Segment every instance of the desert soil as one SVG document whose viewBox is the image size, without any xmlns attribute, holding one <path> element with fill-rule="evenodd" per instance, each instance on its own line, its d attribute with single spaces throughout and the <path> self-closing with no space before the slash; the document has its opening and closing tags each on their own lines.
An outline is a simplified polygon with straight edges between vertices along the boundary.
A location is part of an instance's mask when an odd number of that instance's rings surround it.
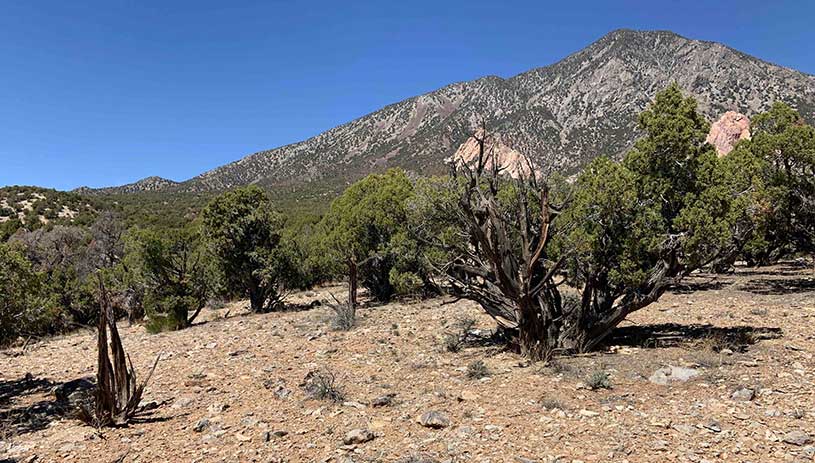
<svg viewBox="0 0 815 463">
<path fill-rule="evenodd" d="M 331 331 L 327 323 L 331 310 L 327 307 L 260 315 L 245 314 L 245 302 L 210 311 L 205 321 L 182 332 L 148 335 L 143 327 L 120 325 L 124 343 L 138 371 L 145 372 L 157 355 L 161 358 L 144 400 L 160 405 L 140 421 L 123 428 L 97 430 L 60 413 L 52 389 L 62 383 L 95 374 L 95 334 L 89 330 L 29 345 L 21 356 L 19 348 L 0 353 L 0 461 L 53 462 L 389 462 L 393 461 L 484 462 L 797 462 L 815 459 L 815 271 L 809 266 L 789 264 L 759 269 L 739 268 L 734 275 L 697 275 L 650 307 L 632 315 L 602 351 L 589 355 L 556 359 L 547 365 L 532 364 L 488 339 L 476 337 L 457 353 L 444 350 L 445 334 L 454 332 L 457 320 L 468 317 L 477 319 L 477 334 L 485 334 L 495 326 L 473 303 L 438 299 L 362 307 L 357 326 L 348 332 Z M 309 398 L 300 384 L 314 370 L 332 371 L 344 398 L 341 403 Z M 295 303 L 327 299 L 328 291 L 343 292 L 339 286 L 294 295 Z M 433 410 L 450 420 L 443 428 L 424 427 L 417 418 Z M 487 377 L 469 378 L 468 365 L 483 360 Z M 679 366 L 663 385 L 655 371 Z M 606 374 L 611 389 L 588 387 Z M 355 437 L 368 442 L 345 444 L 347 433 L 357 430 Z M 392 393 L 392 404 L 379 407 L 376 399 Z M 693 377 L 683 382 L 680 372 Z"/>
</svg>

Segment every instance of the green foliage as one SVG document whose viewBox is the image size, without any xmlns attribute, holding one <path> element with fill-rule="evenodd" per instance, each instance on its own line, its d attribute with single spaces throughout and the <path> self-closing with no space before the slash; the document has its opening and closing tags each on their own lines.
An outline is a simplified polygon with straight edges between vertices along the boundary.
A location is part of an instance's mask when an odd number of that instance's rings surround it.
<svg viewBox="0 0 815 463">
<path fill-rule="evenodd" d="M 390 279 L 390 271 L 394 266 L 397 259 L 393 253 L 392 241 L 404 228 L 406 221 L 406 204 L 414 188 L 403 170 L 392 169 L 383 174 L 373 174 L 352 185 L 339 197 L 332 202 L 330 209 L 320 224 L 322 233 L 318 238 L 312 255 L 323 259 L 321 266 L 337 273 L 347 273 L 351 285 L 355 288 L 358 270 L 364 284 L 376 299 L 387 300 L 393 295 L 394 289 Z M 355 290 L 350 296 L 352 305 L 356 305 Z"/>
<path fill-rule="evenodd" d="M 612 384 L 609 376 L 606 372 L 601 370 L 598 370 L 591 373 L 591 375 L 587 378 L 586 382 L 586 386 L 591 390 L 608 389 L 612 389 Z"/>
<path fill-rule="evenodd" d="M 603 287 L 602 291 L 616 297 L 646 285 L 655 268 L 666 266 L 665 277 L 684 273 L 726 256 L 731 250 L 741 205 L 735 203 L 724 177 L 724 169 L 710 146 L 704 143 L 709 124 L 696 112 L 695 100 L 684 97 L 675 84 L 657 95 L 654 102 L 640 117 L 640 127 L 645 134 L 620 164 L 605 158 L 597 158 L 578 177 L 571 202 L 557 224 L 561 232 L 553 243 L 558 254 L 566 256 L 572 283 L 580 285 L 590 283 Z"/>
<path fill-rule="evenodd" d="M 228 288 L 236 290 L 249 297 L 253 312 L 263 312 L 275 309 L 282 305 L 283 291 L 292 286 L 297 286 L 300 281 L 297 262 L 298 250 L 294 241 L 285 242 L 281 234 L 284 223 L 284 217 L 273 210 L 272 202 L 264 190 L 256 186 L 247 186 L 221 195 L 213 199 L 202 213 L 203 231 L 211 252 Z"/>
<path fill-rule="evenodd" d="M 148 327 L 151 331 L 173 330 L 185 328 L 191 324 L 205 304 L 210 292 L 210 277 L 206 274 L 206 270 L 199 232 L 193 226 L 181 230 L 161 231 L 136 229 L 131 231 L 126 238 L 127 262 L 136 273 L 135 277 L 144 288 L 144 308 L 150 320 Z"/>
<path fill-rule="evenodd" d="M 746 228 L 750 224 L 752 232 L 744 244 L 744 255 L 750 263 L 769 263 L 787 255 L 799 252 L 815 252 L 815 128 L 805 123 L 798 113 L 784 103 L 776 103 L 770 110 L 753 118 L 753 139 L 740 142 L 724 160 L 732 194 L 744 203 L 748 215 L 742 218 Z"/>
<path fill-rule="evenodd" d="M 37 336 L 55 331 L 63 322 L 60 312 L 47 295 L 43 283 L 43 276 L 34 270 L 32 265 L 19 250 L 15 249 L 10 245 L 0 243 L 0 346 L 5 346 L 20 336 Z"/>
</svg>

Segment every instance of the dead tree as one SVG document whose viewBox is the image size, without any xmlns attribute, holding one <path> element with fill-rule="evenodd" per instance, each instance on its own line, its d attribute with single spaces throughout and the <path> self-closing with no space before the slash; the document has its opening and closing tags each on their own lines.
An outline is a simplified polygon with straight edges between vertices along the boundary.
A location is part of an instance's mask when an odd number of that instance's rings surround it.
<svg viewBox="0 0 815 463">
<path fill-rule="evenodd" d="M 453 258 L 445 267 L 454 293 L 461 297 L 475 301 L 504 328 L 517 329 L 517 341 L 522 354 L 534 360 L 546 359 L 555 349 L 567 344 L 563 302 L 555 277 L 564 259 L 553 262 L 547 258 L 546 249 L 551 237 L 550 228 L 557 211 L 550 203 L 549 189 L 545 183 L 541 182 L 531 164 L 517 170 L 517 178 L 502 175 L 506 166 L 500 166 L 493 151 L 487 149 L 489 134 L 483 129 L 474 136 L 478 144 L 478 155 L 473 163 L 455 162 L 452 168 L 452 180 L 463 185 L 457 204 L 453 209 L 462 233 L 461 242 L 446 250 Z M 500 204 L 499 191 L 503 188 L 514 193 L 514 204 L 510 207 Z"/>
<path fill-rule="evenodd" d="M 83 407 L 80 411 L 80 418 L 99 427 L 124 425 L 140 412 L 140 403 L 144 390 L 158 363 L 157 358 L 143 383 L 138 384 L 136 373 L 129 356 L 124 351 L 113 314 L 109 295 L 100 276 L 99 278 L 100 304 L 97 344 L 98 353 L 97 370 L 97 380 L 94 410 Z M 111 335 L 108 343 L 108 331 Z"/>
</svg>

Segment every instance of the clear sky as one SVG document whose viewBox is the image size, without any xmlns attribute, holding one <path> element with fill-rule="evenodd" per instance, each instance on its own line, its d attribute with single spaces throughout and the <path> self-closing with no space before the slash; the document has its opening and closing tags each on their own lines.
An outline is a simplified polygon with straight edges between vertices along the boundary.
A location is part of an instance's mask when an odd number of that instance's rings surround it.
<svg viewBox="0 0 815 463">
<path fill-rule="evenodd" d="M 491 75 L 506 77 L 555 62 L 616 28 L 669 29 L 687 37 L 717 41 L 772 62 L 815 74 L 815 1 L 655 1 L 509 1 L 505 0 L 427 1 L 237 1 L 10 0 L 0 10 L 0 185 L 23 184 L 69 189 L 83 185 L 98 187 L 127 183 L 152 174 L 180 181 L 250 153 L 296 142 L 400 100 L 456 82 Z"/>
</svg>

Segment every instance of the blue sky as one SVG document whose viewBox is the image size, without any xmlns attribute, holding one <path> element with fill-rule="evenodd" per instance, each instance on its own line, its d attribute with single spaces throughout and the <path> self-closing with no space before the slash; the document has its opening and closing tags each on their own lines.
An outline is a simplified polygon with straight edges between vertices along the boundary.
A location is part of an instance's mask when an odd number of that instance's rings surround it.
<svg viewBox="0 0 815 463">
<path fill-rule="evenodd" d="M 616 28 L 669 29 L 688 37 L 721 42 L 766 60 L 815 74 L 815 26 L 815 1 L 524 1 L 340 2 L 206 1 L 37 1 L 4 1 L 0 15 L 0 185 L 30 184 L 62 189 L 123 184 L 152 174 L 182 180 L 256 151 L 299 141 L 399 100 L 455 82 L 490 75 L 509 76 L 557 61 Z"/>
</svg>

